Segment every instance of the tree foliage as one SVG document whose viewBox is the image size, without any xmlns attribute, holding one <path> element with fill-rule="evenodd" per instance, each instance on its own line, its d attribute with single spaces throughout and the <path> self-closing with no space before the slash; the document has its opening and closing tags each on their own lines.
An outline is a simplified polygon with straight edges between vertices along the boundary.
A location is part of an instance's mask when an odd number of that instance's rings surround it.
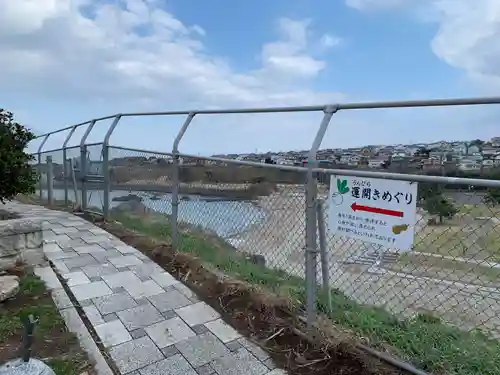
<svg viewBox="0 0 500 375">
<path fill-rule="evenodd" d="M 451 201 L 447 199 L 443 196 L 444 188 L 442 184 L 424 182 L 419 184 L 418 194 L 420 206 L 424 208 L 429 214 L 439 216 L 439 222 L 442 223 L 444 218 L 452 218 L 458 211 Z"/>
<path fill-rule="evenodd" d="M 34 134 L 22 125 L 15 121 L 14 115 L 10 112 L 0 108 L 0 202 L 5 203 L 5 201 L 13 199 L 18 194 L 31 194 L 35 192 L 35 187 L 37 179 L 36 171 L 29 165 L 29 161 L 34 160 L 33 156 L 25 152 L 28 143 L 35 138 Z"/>
<path fill-rule="evenodd" d="M 427 198 L 424 203 L 424 207 L 431 215 L 435 215 L 439 217 L 439 223 L 443 223 L 443 218 L 452 218 L 458 211 L 454 205 L 448 200 L 441 195 L 443 194 L 438 194 Z"/>
</svg>

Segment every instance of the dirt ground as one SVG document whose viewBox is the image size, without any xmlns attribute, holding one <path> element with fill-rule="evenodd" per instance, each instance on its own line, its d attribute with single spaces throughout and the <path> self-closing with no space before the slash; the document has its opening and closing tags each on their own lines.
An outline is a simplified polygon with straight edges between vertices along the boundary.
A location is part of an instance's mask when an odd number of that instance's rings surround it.
<svg viewBox="0 0 500 375">
<path fill-rule="evenodd" d="M 259 345 L 265 348 L 280 367 L 287 369 L 290 375 L 346 375 L 350 374 L 363 375 L 398 375 L 407 374 L 355 348 L 351 337 L 342 332 L 328 332 L 319 329 L 307 330 L 304 324 L 292 307 L 290 301 L 267 294 L 245 283 L 229 279 L 225 276 L 204 267 L 198 259 L 186 254 L 174 252 L 168 243 L 160 243 L 140 234 L 131 232 L 117 223 L 107 223 L 88 217 L 86 218 L 141 251 L 196 292 L 200 298 L 220 312 L 227 322 L 231 324 L 243 334 Z"/>
<path fill-rule="evenodd" d="M 20 276 L 20 292 L 14 297 L 0 303 L 0 364 L 21 356 L 22 340 L 24 329 L 21 318 L 32 314 L 40 320 L 35 327 L 32 351 L 32 357 L 41 359 L 53 369 L 57 375 L 78 375 L 84 373 L 90 375 L 94 374 L 91 366 L 79 345 L 77 338 L 67 330 L 65 324 L 44 285 L 30 270 L 23 267 L 17 267 L 6 272 L 6 274 Z"/>
</svg>

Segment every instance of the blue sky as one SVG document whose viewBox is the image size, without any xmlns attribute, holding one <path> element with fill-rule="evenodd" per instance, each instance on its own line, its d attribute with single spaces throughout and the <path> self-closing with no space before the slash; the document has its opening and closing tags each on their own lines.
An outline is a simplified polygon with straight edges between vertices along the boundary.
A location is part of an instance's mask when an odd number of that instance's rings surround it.
<svg viewBox="0 0 500 375">
<path fill-rule="evenodd" d="M 180 110 L 211 108 L 305 105 L 373 100 L 393 100 L 500 95 L 500 3 L 495 0 L 308 0 L 237 1 L 153 0 L 100 1 L 92 0 L 48 0 L 44 2 L 0 0 L 4 12 L 0 16 L 0 67 L 4 73 L 0 98 L 3 107 L 15 112 L 19 120 L 41 133 L 101 116 L 121 112 Z M 493 137 L 500 135 L 499 108 L 482 106 L 473 108 L 374 110 L 336 113 L 322 147 L 339 147 Z M 305 114 L 198 116 L 181 144 L 181 151 L 197 154 L 300 149 L 309 148 L 322 114 Z M 113 145 L 168 151 L 183 119 L 179 117 L 124 118 L 111 139 Z M 109 122 L 97 123 L 89 141 L 100 142 Z M 59 148 L 65 134 L 50 137 L 45 149 Z M 76 144 L 84 129 L 79 128 L 70 144 Z"/>
</svg>

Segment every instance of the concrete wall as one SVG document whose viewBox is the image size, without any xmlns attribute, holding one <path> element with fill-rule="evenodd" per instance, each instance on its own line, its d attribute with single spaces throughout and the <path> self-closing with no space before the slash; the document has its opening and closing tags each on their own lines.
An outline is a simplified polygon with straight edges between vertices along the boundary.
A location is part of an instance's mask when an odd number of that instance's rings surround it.
<svg viewBox="0 0 500 375">
<path fill-rule="evenodd" d="M 32 265 L 42 264 L 43 260 L 42 240 L 43 236 L 42 227 L 41 223 L 22 218 L 18 219 L 0 221 L 0 271 L 4 270 L 13 266 L 19 261 Z"/>
</svg>

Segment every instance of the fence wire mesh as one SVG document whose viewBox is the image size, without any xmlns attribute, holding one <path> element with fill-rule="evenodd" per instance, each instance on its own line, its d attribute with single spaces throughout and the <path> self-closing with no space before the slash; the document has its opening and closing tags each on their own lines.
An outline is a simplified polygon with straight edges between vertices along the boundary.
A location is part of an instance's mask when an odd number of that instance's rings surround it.
<svg viewBox="0 0 500 375">
<path fill-rule="evenodd" d="M 329 284 L 351 299 L 364 305 L 381 307 L 392 314 L 405 317 L 432 316 L 465 330 L 480 329 L 492 337 L 500 338 L 500 226 L 498 201 L 495 197 L 495 190 L 470 185 L 465 186 L 436 183 L 420 183 L 413 251 L 403 253 L 399 251 L 340 236 L 328 236 L 327 247 L 329 263 Z M 328 223 L 328 208 L 324 212 Z"/>
<path fill-rule="evenodd" d="M 414 244 L 412 251 L 406 253 L 327 233 L 326 250 L 329 287 L 334 296 L 346 298 L 362 305 L 380 307 L 392 314 L 403 317 L 414 317 L 422 314 L 431 315 L 464 330 L 480 329 L 494 338 L 500 338 L 500 232 L 498 189 L 475 186 L 472 179 L 470 185 L 455 185 L 438 183 L 420 183 Z M 267 165 L 253 166 L 184 156 L 180 154 L 178 222 L 180 230 L 179 249 L 199 256 L 225 271 L 281 291 L 291 291 L 303 300 L 304 274 L 306 170 L 285 170 Z M 171 234 L 172 197 L 174 167 L 172 154 L 109 147 L 110 216 L 136 226 L 152 225 L 143 229 L 168 240 Z M 40 188 L 36 193 L 47 201 L 47 156 L 52 158 L 54 201 L 64 201 L 66 188 L 69 203 L 78 202 L 82 195 L 82 185 L 79 174 L 81 147 L 66 148 L 66 159 L 72 159 L 77 178 L 76 196 L 69 170 L 65 171 L 62 150 L 54 150 L 40 153 L 42 164 L 32 163 L 40 174 Z M 87 203 L 89 210 L 103 211 L 102 144 L 87 146 Z M 324 222 L 328 223 L 329 172 L 316 175 L 318 198 L 324 205 Z M 322 271 L 318 257 L 317 280 L 321 285 Z"/>
<path fill-rule="evenodd" d="M 285 171 L 275 168 L 247 166 L 220 162 L 200 158 L 194 159 L 180 154 L 178 222 L 180 236 L 178 250 L 195 254 L 213 266 L 235 276 L 236 274 L 259 284 L 265 283 L 275 290 L 285 289 L 284 280 L 294 283 L 296 289 L 303 289 L 304 267 L 304 240 L 305 218 L 304 192 L 305 172 Z M 152 223 L 152 233 L 168 239 L 171 233 L 170 218 L 172 211 L 173 158 L 171 154 L 111 148 L 110 154 L 111 206 L 111 216 L 143 226 L 147 217 Z M 296 214 L 290 215 L 289 209 L 293 206 Z M 297 293 L 303 298 L 303 291 Z"/>
</svg>

